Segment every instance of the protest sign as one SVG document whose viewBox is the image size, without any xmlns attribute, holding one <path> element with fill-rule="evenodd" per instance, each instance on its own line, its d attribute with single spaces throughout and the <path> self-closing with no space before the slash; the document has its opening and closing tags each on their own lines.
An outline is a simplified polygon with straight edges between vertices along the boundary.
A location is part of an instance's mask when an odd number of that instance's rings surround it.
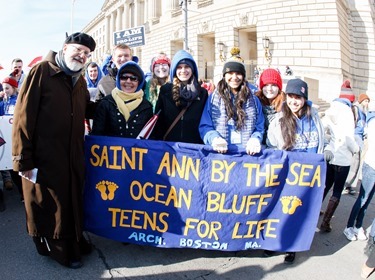
<svg viewBox="0 0 375 280">
<path fill-rule="evenodd" d="M 161 247 L 186 248 L 197 248 L 214 250 L 235 251 L 251 249 L 264 249 L 282 251 L 303 251 L 309 249 L 315 232 L 321 206 L 325 180 L 326 166 L 322 155 L 281 151 L 265 150 L 257 156 L 249 156 L 243 151 L 230 151 L 226 154 L 218 154 L 208 146 L 191 144 L 97 136 L 86 136 L 85 151 L 87 174 L 84 194 L 85 202 L 85 229 L 95 234 L 119 241 Z"/>
<path fill-rule="evenodd" d="M 114 45 L 117 45 L 121 43 L 124 44 L 128 45 L 130 47 L 136 47 L 145 45 L 145 35 L 144 26 L 140 26 L 138 27 L 134 27 L 132 28 L 114 32 Z"/>
</svg>

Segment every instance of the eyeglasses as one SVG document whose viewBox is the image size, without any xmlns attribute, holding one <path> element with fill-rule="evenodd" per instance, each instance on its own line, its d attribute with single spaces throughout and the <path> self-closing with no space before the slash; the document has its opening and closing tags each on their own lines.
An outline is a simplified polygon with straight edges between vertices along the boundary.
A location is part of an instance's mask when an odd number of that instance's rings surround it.
<svg viewBox="0 0 375 280">
<path fill-rule="evenodd" d="M 75 50 L 75 52 L 81 54 L 79 55 L 84 55 L 87 57 L 85 58 L 90 58 L 92 56 L 90 52 L 83 50 L 80 48 L 70 44 L 70 46 L 72 46 Z"/>
<path fill-rule="evenodd" d="M 132 76 L 128 75 L 122 75 L 121 77 L 120 75 L 120 80 L 128 81 L 126 80 L 130 79 L 131 82 L 136 82 L 138 81 L 138 77 L 136 76 L 130 75 Z"/>
</svg>

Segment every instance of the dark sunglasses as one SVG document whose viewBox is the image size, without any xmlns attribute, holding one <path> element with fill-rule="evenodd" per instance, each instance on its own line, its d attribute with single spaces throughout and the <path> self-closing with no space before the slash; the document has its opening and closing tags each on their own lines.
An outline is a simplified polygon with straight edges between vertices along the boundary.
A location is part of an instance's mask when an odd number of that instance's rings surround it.
<svg viewBox="0 0 375 280">
<path fill-rule="evenodd" d="M 134 82 L 138 81 L 138 77 L 137 76 L 129 75 L 122 75 L 121 77 L 120 75 L 120 80 L 125 80 L 126 82 L 129 78 L 130 80 L 130 81 Z"/>
</svg>

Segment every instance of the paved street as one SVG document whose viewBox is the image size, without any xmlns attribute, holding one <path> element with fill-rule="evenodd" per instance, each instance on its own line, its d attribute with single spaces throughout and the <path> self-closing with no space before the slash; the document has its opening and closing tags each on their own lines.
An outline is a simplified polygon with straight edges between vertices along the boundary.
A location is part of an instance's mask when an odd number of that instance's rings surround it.
<svg viewBox="0 0 375 280">
<path fill-rule="evenodd" d="M 161 249 L 150 247 L 134 245 L 125 246 L 121 243 L 96 236 L 92 234 L 87 235 L 95 246 L 94 252 L 90 256 L 83 258 L 84 266 L 80 269 L 74 270 L 63 267 L 46 257 L 37 254 L 31 238 L 26 234 L 24 209 L 16 189 L 5 191 L 6 211 L 0 213 L 0 279 L 40 279 L 128 279 L 135 280 L 154 279 L 167 280 L 192 279 L 203 280 L 234 279 L 238 280 L 247 279 L 294 279 L 322 280 L 327 279 L 342 279 L 347 280 L 360 279 L 360 273 L 361 267 L 366 258 L 362 251 L 367 242 L 361 241 L 349 242 L 342 233 L 355 198 L 354 196 L 344 195 L 333 220 L 333 232 L 326 234 L 322 234 L 317 231 L 310 251 L 298 253 L 294 265 L 284 265 L 282 253 L 270 258 L 262 258 L 262 251 L 224 252 L 187 249 Z M 369 226 L 375 214 L 373 202 L 368 209 L 365 221 L 365 227 Z"/>
</svg>

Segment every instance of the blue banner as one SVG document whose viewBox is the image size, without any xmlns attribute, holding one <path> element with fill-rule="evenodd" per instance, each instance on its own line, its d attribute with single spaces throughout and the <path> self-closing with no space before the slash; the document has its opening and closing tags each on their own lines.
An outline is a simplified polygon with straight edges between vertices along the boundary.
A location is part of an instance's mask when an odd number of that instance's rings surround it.
<svg viewBox="0 0 375 280">
<path fill-rule="evenodd" d="M 243 150 L 230 149 L 227 154 L 218 154 L 208 146 L 191 144 L 109 137 L 86 136 L 85 153 L 87 171 L 84 194 L 85 204 L 85 230 L 100 236 L 119 241 L 159 247 L 188 248 L 196 248 L 213 250 L 234 251 L 253 249 L 265 249 L 279 251 L 300 251 L 309 250 L 313 239 L 321 207 L 325 181 L 326 165 L 322 155 L 292 152 L 265 150 L 257 156 L 249 156 Z"/>
</svg>

